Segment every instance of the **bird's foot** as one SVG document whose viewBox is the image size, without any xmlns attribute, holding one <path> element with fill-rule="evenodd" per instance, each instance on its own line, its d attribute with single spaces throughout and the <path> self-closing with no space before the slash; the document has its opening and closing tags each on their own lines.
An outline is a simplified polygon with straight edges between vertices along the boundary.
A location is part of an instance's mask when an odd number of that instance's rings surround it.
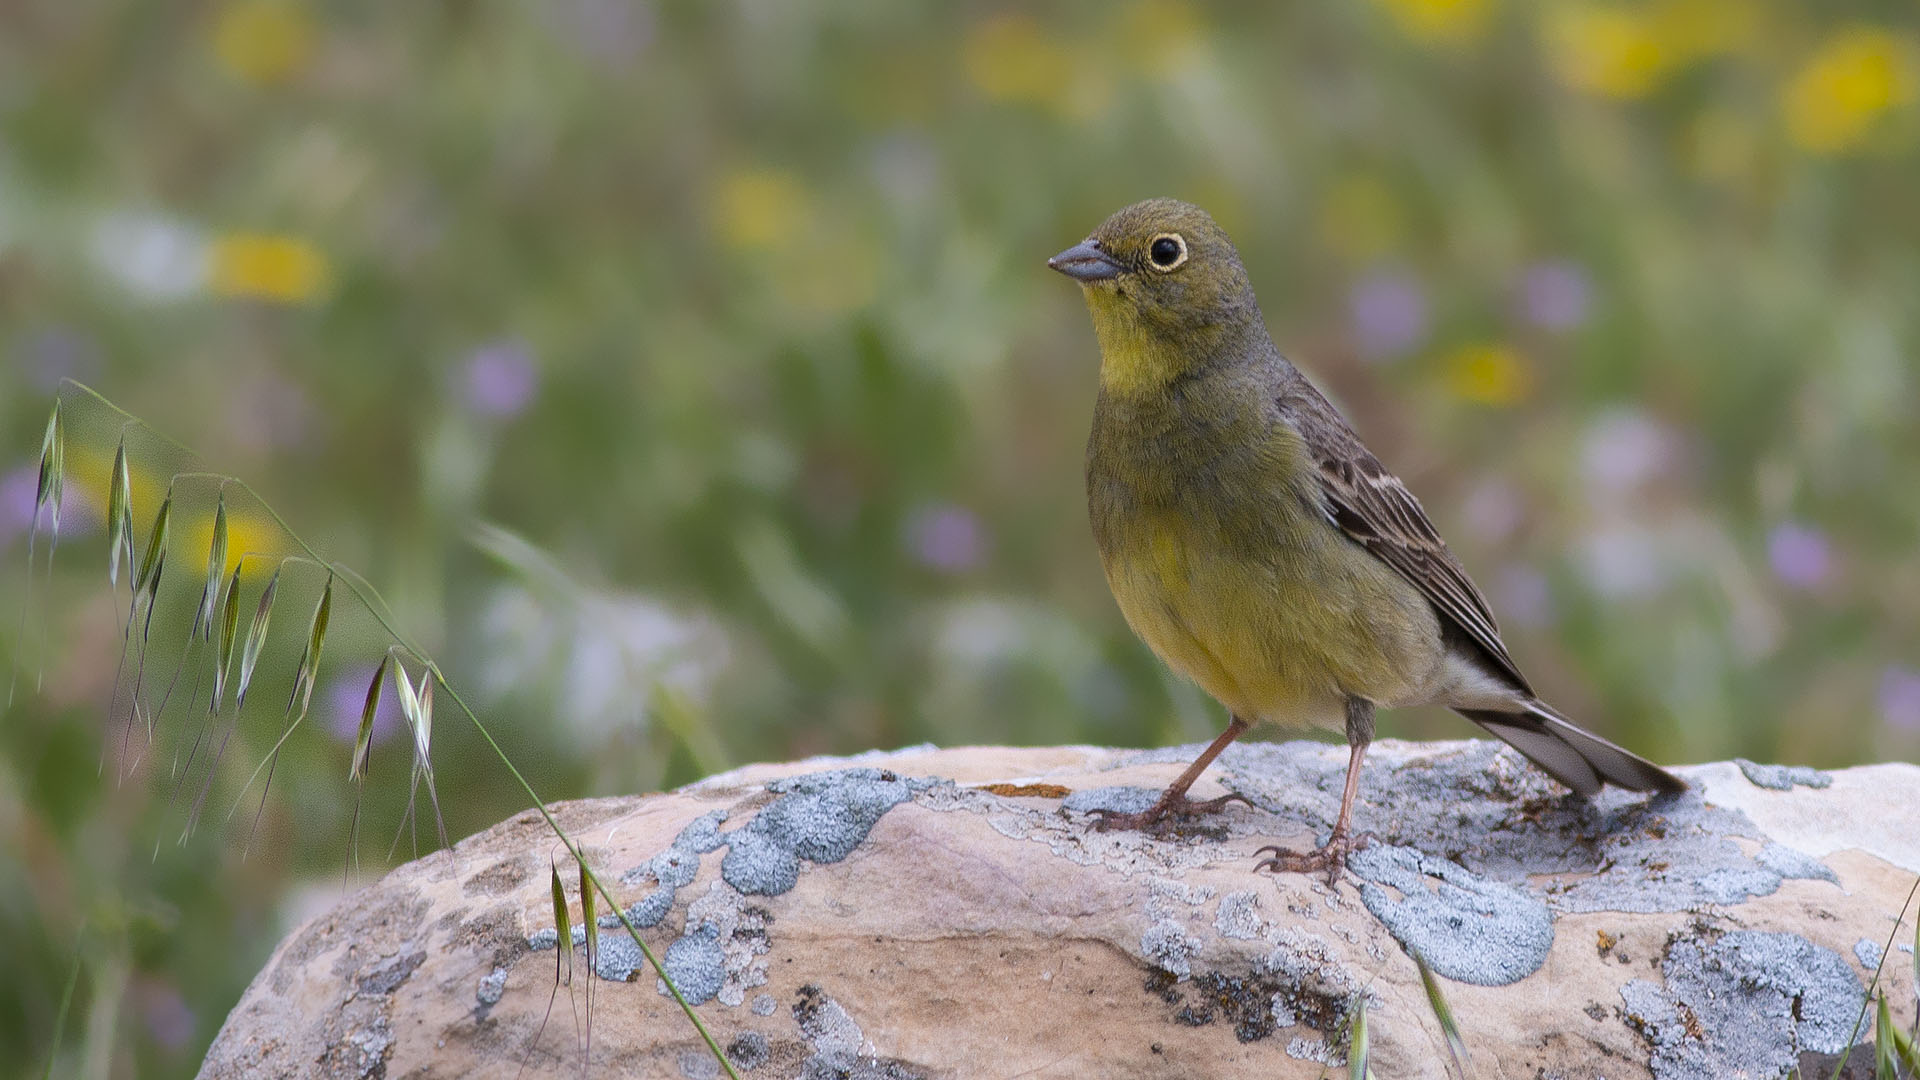
<svg viewBox="0 0 1920 1080">
<path fill-rule="evenodd" d="M 1312 851 L 1301 853 L 1270 845 L 1260 849 L 1254 854 L 1269 856 L 1256 864 L 1256 871 L 1308 873 L 1325 870 L 1329 885 L 1335 884 L 1349 857 L 1354 853 L 1372 844 L 1377 838 L 1371 833 L 1350 834 L 1345 829 L 1335 829 L 1326 844 Z"/>
<path fill-rule="evenodd" d="M 1098 808 L 1091 813 L 1096 817 L 1095 827 L 1098 831 L 1137 830 L 1158 836 L 1164 835 L 1183 821 L 1220 811 L 1228 804 L 1236 801 L 1251 807 L 1251 801 L 1235 792 L 1212 799 L 1200 801 L 1191 800 L 1184 795 L 1168 792 L 1145 811 L 1130 813 Z"/>
</svg>

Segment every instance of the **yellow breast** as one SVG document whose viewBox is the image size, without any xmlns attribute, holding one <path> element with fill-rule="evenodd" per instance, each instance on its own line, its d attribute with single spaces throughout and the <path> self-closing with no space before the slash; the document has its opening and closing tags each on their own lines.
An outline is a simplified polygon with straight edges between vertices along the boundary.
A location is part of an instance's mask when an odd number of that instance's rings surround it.
<svg viewBox="0 0 1920 1080">
<path fill-rule="evenodd" d="M 1384 704 L 1404 699 L 1433 675 L 1439 660 L 1438 626 L 1426 601 L 1403 579 L 1335 531 L 1310 521 L 1302 528 L 1273 528 L 1274 542 L 1257 551 L 1220 534 L 1218 523 L 1162 513 L 1147 513 L 1130 523 L 1103 559 L 1110 586 L 1130 626 L 1164 660 L 1246 720 L 1294 726 L 1341 726 L 1346 698 L 1355 694 Z"/>
</svg>

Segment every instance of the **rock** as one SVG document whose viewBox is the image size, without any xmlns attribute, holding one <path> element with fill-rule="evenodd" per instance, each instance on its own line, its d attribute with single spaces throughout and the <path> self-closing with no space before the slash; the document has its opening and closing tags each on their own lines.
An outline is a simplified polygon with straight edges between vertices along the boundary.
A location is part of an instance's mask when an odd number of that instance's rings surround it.
<svg viewBox="0 0 1920 1080">
<path fill-rule="evenodd" d="M 1336 807 L 1345 751 L 1315 742 L 1233 746 L 1201 783 L 1200 797 L 1228 788 L 1252 800 L 1164 839 L 1092 829 L 1093 807 L 1137 808 L 1199 750 L 928 748 L 740 769 L 665 795 L 572 802 L 554 808 L 743 1077 L 893 1080 L 976 1077 L 1321 1077 L 1345 1061 L 1350 1010 L 1364 996 L 1375 1076 L 1441 1080 L 1445 1045 L 1409 950 L 1433 967 L 1481 1076 L 1685 1080 L 1785 1076 L 1796 1064 L 1839 1061 L 1877 961 L 1902 1024 L 1914 1018 L 1912 956 L 1883 946 L 1913 941 L 1912 911 L 1895 927 L 1920 867 L 1920 767 L 1893 763 L 1826 773 L 1727 763 L 1681 769 L 1695 790 L 1655 801 L 1610 790 L 1591 804 L 1573 798 L 1500 744 L 1379 742 L 1368 760 L 1357 821 L 1380 838 L 1333 888 L 1318 876 L 1255 873 L 1253 850 L 1266 843 L 1305 847 L 1324 835 Z M 573 882 L 574 981 L 553 1004 L 556 959 L 545 823 L 528 812 L 392 873 L 291 934 L 231 1013 L 202 1066 L 202 1077 L 479 1075 L 556 1074 L 582 1067 L 586 990 L 593 984 L 590 1076 L 700 1077 L 723 1074 L 618 921 L 604 916 L 591 977 Z"/>
</svg>

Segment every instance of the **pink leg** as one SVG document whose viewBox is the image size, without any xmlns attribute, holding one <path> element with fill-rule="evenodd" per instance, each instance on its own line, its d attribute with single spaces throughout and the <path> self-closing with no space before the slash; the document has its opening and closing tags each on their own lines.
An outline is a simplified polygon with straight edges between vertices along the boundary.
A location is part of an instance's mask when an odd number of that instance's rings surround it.
<svg viewBox="0 0 1920 1080">
<path fill-rule="evenodd" d="M 1186 793 L 1218 755 L 1250 726 L 1247 722 L 1234 715 L 1225 730 L 1206 749 L 1165 791 L 1153 806 L 1139 813 L 1127 814 L 1109 810 L 1096 810 L 1098 830 L 1133 829 L 1156 831 L 1169 819 L 1190 817 L 1219 811 L 1230 801 L 1252 804 L 1241 795 L 1231 794 L 1199 802 L 1188 799 Z"/>
</svg>

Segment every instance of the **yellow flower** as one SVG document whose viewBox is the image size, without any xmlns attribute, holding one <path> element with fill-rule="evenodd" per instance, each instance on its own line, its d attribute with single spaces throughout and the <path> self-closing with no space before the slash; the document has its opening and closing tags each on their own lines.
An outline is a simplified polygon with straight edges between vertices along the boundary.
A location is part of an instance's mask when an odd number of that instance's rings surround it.
<svg viewBox="0 0 1920 1080">
<path fill-rule="evenodd" d="M 715 205 L 716 226 L 724 242 L 735 249 L 764 251 L 784 248 L 797 235 L 807 216 L 807 194 L 797 178 L 784 170 L 755 168 L 737 171 L 722 179 Z"/>
<path fill-rule="evenodd" d="M 269 84 L 286 80 L 303 68 L 311 53 L 315 34 L 313 22 L 302 7 L 284 0 L 242 0 L 226 7 L 219 15 L 213 33 L 214 50 L 222 65 L 238 78 L 260 84 Z"/>
<path fill-rule="evenodd" d="M 234 233 L 219 237 L 212 246 L 209 283 L 215 294 L 296 304 L 317 298 L 325 289 L 331 273 L 325 256 L 306 241 L 294 237 L 266 234 Z"/>
<path fill-rule="evenodd" d="M 1493 0 L 1378 0 L 1405 34 L 1414 39 L 1433 44 L 1454 45 L 1478 39 L 1493 9 Z"/>
<path fill-rule="evenodd" d="M 1837 32 L 1819 49 L 1783 91 L 1782 109 L 1789 136 L 1802 148 L 1815 153 L 1840 153 L 1860 145 L 1882 113 L 1913 99 L 1916 79 L 1910 43 L 1881 28 L 1854 25 Z"/>
<path fill-rule="evenodd" d="M 963 47 L 963 64 L 970 80 L 988 99 L 1063 108 L 1070 102 L 1072 62 L 1068 53 L 1029 15 L 1001 15 L 981 21 L 970 29 Z"/>
<path fill-rule="evenodd" d="M 1675 42 L 1662 35 L 1663 23 L 1658 14 L 1621 8 L 1587 5 L 1560 9 L 1550 19 L 1547 27 L 1552 65 L 1561 80 L 1574 88 L 1606 96 L 1627 99 L 1642 98 L 1656 88 L 1685 58 Z"/>
<path fill-rule="evenodd" d="M 1741 52 L 1753 46 L 1760 38 L 1760 20 L 1766 13 L 1764 7 L 1749 0 L 1666 0 L 1655 8 L 1652 15 L 1656 36 L 1668 44 L 1678 58 L 1685 59 Z"/>
<path fill-rule="evenodd" d="M 1490 406 L 1510 406 L 1522 400 L 1531 392 L 1533 383 L 1532 373 L 1524 358 L 1509 346 L 1483 343 L 1460 347 L 1449 354 L 1444 363 L 1446 387 L 1456 396 L 1467 401 Z"/>
</svg>

